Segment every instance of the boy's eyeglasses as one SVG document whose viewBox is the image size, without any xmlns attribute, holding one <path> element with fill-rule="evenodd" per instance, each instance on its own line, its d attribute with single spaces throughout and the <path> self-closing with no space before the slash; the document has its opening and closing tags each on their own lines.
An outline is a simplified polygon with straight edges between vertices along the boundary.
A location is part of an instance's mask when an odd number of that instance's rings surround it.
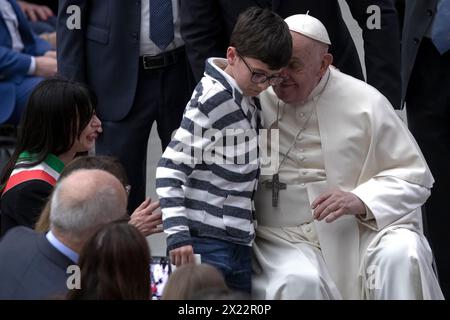
<svg viewBox="0 0 450 320">
<path fill-rule="evenodd" d="M 284 78 L 278 75 L 268 76 L 262 73 L 260 73 L 253 71 L 244 58 L 239 54 L 238 55 L 242 60 L 248 69 L 251 73 L 251 81 L 254 83 L 259 84 L 263 83 L 267 81 L 272 86 L 281 84 L 283 82 Z"/>
</svg>

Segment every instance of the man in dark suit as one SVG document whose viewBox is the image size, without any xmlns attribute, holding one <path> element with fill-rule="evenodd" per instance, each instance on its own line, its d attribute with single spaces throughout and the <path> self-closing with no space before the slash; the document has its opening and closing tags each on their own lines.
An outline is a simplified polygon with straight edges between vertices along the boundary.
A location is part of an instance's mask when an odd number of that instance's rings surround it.
<svg viewBox="0 0 450 320">
<path fill-rule="evenodd" d="M 339 5 L 337 0 L 244 0 L 237 1 L 219 0 L 187 0 L 181 2 L 181 29 L 186 48 L 195 77 L 198 81 L 203 73 L 205 59 L 211 56 L 221 56 L 225 54 L 231 32 L 239 14 L 249 6 L 260 6 L 270 8 L 284 18 L 297 13 L 308 13 L 323 22 L 329 33 L 332 45 L 330 50 L 334 57 L 334 65 L 342 71 L 363 80 L 363 75 L 357 52 L 353 41 L 342 17 Z M 386 96 L 394 106 L 399 107 L 400 103 L 400 59 L 399 30 L 396 12 L 392 0 L 378 0 L 374 1 L 356 0 L 347 0 L 351 12 L 363 31 L 366 70 L 368 83 L 374 86 Z M 367 27 L 367 21 L 370 16 L 367 12 L 369 5 L 377 5 L 381 10 L 381 28 L 372 30 Z"/>
<path fill-rule="evenodd" d="M 53 76 L 56 72 L 56 53 L 51 48 L 49 43 L 37 37 L 32 31 L 24 15 L 15 0 L 0 0 L 0 109 L 0 124 L 5 122 L 17 124 L 20 118 L 21 113 L 25 106 L 27 98 L 36 85 L 45 77 Z"/>
<path fill-rule="evenodd" d="M 50 216 L 51 226 L 50 231 L 46 234 L 41 234 L 27 228 L 19 227 L 11 229 L 3 238 L 0 243 L 0 299 L 36 299 L 63 298 L 71 284 L 76 286 L 76 273 L 68 267 L 77 263 L 79 254 L 84 244 L 95 231 L 104 224 L 123 218 L 126 214 L 127 198 L 125 190 L 117 178 L 104 171 L 98 170 L 77 170 L 67 176 L 57 184 L 52 199 Z M 74 280 L 68 279 L 73 274 Z"/>
<path fill-rule="evenodd" d="M 430 241 L 435 257 L 440 284 L 445 297 L 450 298 L 450 256 L 448 252 L 448 245 L 450 241 L 450 215 L 448 203 L 448 190 L 450 190 L 450 55 L 450 4 L 448 0 L 418 0 L 405 2 L 404 26 L 402 36 L 402 105 L 405 100 L 409 128 L 415 137 L 426 159 L 435 178 L 435 182 L 430 197 L 426 203 L 423 216 L 425 233 Z"/>
<path fill-rule="evenodd" d="M 98 98 L 97 113 L 103 124 L 103 133 L 97 141 L 96 150 L 97 154 L 117 156 L 124 166 L 130 179 L 131 188 L 129 207 L 131 213 L 144 199 L 145 191 L 147 144 L 153 121 L 157 122 L 158 133 L 164 150 L 170 141 L 172 132 L 178 128 L 187 102 L 192 93 L 193 82 L 180 33 L 178 0 L 143 0 L 127 1 L 121 0 L 99 1 L 90 1 L 60 0 L 57 33 L 58 60 L 59 74 L 86 83 L 93 88 Z M 66 12 L 70 5 L 77 5 L 81 13 L 81 28 L 70 30 L 66 24 L 71 15 Z"/>
</svg>

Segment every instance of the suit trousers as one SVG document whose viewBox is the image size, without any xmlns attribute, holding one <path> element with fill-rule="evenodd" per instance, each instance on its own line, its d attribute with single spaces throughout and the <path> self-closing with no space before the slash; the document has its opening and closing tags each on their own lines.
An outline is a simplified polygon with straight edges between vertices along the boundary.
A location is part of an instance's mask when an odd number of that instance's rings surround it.
<svg viewBox="0 0 450 320">
<path fill-rule="evenodd" d="M 450 50 L 441 56 L 429 38 L 424 38 L 421 43 L 411 76 L 406 97 L 406 104 L 409 128 L 415 137 L 427 161 L 435 180 L 430 197 L 426 203 L 423 217 L 425 234 L 429 240 L 434 254 L 441 288 L 446 298 L 450 298 L 450 256 L 448 252 L 448 245 L 450 241 L 450 210 L 447 193 L 450 188 L 450 63 Z"/>
<path fill-rule="evenodd" d="M 131 188 L 128 206 L 130 215 L 134 210 L 145 199 L 147 146 L 152 125 L 156 121 L 158 134 L 161 140 L 163 151 L 169 143 L 173 132 L 179 127 L 185 107 L 193 91 L 193 82 L 191 72 L 187 62 L 187 58 L 183 58 L 170 65 L 153 69 L 144 69 L 141 60 L 139 70 L 138 81 L 133 106 L 125 118 L 119 121 L 102 121 L 103 132 L 97 141 L 96 148 L 96 155 L 109 155 L 117 157 L 125 168 Z"/>
</svg>

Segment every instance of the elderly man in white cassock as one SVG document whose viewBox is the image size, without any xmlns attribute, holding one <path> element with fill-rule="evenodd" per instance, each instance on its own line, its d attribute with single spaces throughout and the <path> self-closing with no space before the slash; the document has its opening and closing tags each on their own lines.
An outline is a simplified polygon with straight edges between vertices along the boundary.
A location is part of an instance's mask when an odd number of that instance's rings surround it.
<svg viewBox="0 0 450 320">
<path fill-rule="evenodd" d="M 330 42 L 326 29 L 320 21 L 308 15 L 294 15 L 285 20 L 290 28 L 293 39 L 293 56 L 284 73 L 285 81 L 260 95 L 266 129 L 279 129 L 279 162 L 270 175 L 262 175 L 256 198 L 256 214 L 258 225 L 254 247 L 254 267 L 253 294 L 255 299 L 442 299 L 443 295 L 432 267 L 432 252 L 419 227 L 419 217 L 416 211 L 428 198 L 434 181 L 424 158 L 414 139 L 385 97 L 373 87 L 331 67 L 333 56 L 327 52 Z M 269 140 L 268 147 L 275 151 L 275 146 Z"/>
</svg>

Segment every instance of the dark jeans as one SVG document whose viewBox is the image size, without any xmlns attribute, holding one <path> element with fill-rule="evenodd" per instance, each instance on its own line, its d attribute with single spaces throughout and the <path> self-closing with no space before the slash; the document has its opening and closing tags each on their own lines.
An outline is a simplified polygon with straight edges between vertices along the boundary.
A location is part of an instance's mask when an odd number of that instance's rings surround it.
<svg viewBox="0 0 450 320">
<path fill-rule="evenodd" d="M 450 298 L 450 258 L 448 246 L 450 242 L 450 211 L 448 203 L 448 195 L 450 188 L 450 63 L 450 50 L 441 56 L 430 40 L 424 37 L 418 52 L 415 65 L 412 72 L 406 99 L 406 104 L 409 128 L 416 139 L 426 159 L 435 180 L 435 184 L 431 190 L 431 195 L 425 205 L 423 217 L 425 234 L 429 240 L 434 254 L 441 288 L 446 298 Z"/>
<path fill-rule="evenodd" d="M 251 261 L 251 246 L 240 245 L 220 240 L 209 238 L 192 237 L 194 253 L 201 255 L 201 262 L 212 265 L 222 272 L 225 278 L 226 283 L 231 289 L 251 293 L 251 278 L 252 274 Z"/>
</svg>

